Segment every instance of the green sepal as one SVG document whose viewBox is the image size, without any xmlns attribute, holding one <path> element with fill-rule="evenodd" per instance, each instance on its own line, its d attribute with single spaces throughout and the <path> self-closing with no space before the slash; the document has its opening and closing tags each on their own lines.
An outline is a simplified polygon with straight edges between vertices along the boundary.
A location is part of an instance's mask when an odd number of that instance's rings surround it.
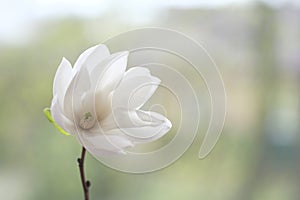
<svg viewBox="0 0 300 200">
<path fill-rule="evenodd" d="M 50 108 L 45 108 L 43 111 L 44 115 L 46 116 L 50 123 L 52 123 L 60 133 L 61 133 L 68 136 L 71 134 L 65 131 L 54 121 L 52 117 Z"/>
</svg>

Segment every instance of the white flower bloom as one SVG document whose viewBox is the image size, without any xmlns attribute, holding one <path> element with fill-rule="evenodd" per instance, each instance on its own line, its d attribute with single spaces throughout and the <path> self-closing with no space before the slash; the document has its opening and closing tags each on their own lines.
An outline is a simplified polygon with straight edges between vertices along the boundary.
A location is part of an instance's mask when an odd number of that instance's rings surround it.
<svg viewBox="0 0 300 200">
<path fill-rule="evenodd" d="M 108 153 L 125 153 L 124 149 L 139 143 L 150 142 L 160 138 L 169 131 L 172 125 L 168 119 L 158 113 L 144 111 L 140 109 L 156 90 L 161 81 L 158 78 L 151 75 L 148 69 L 141 67 L 134 67 L 125 72 L 129 53 L 125 51 L 111 54 L 105 45 L 97 45 L 86 50 L 80 55 L 73 68 L 68 60 L 63 58 L 58 68 L 54 79 L 53 88 L 53 98 L 50 110 L 54 121 L 58 125 L 65 131 L 76 136 L 80 144 L 86 148 L 93 155 L 99 158 Z"/>
</svg>

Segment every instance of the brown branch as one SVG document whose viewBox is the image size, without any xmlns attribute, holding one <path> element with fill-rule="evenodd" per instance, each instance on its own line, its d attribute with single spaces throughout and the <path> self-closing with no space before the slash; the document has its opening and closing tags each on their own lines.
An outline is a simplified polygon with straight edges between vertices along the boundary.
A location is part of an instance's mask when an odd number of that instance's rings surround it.
<svg viewBox="0 0 300 200">
<path fill-rule="evenodd" d="M 86 150 L 84 147 L 82 147 L 81 158 L 79 158 L 77 159 L 79 167 L 81 180 L 82 185 L 84 193 L 84 200 L 89 200 L 89 188 L 91 185 L 90 181 L 86 181 L 85 177 L 84 168 L 84 162 Z"/>
</svg>

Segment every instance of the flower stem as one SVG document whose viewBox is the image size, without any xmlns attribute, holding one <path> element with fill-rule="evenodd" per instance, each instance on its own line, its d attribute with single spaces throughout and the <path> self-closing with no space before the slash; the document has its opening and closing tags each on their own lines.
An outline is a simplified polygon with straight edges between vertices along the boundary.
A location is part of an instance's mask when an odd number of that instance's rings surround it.
<svg viewBox="0 0 300 200">
<path fill-rule="evenodd" d="M 85 179 L 84 167 L 84 163 L 86 151 L 87 150 L 83 147 L 82 146 L 81 158 L 78 158 L 77 160 L 79 167 L 80 174 L 81 180 L 82 185 L 84 194 L 84 200 L 89 200 L 89 188 L 91 185 L 90 181 L 89 181 Z"/>
</svg>

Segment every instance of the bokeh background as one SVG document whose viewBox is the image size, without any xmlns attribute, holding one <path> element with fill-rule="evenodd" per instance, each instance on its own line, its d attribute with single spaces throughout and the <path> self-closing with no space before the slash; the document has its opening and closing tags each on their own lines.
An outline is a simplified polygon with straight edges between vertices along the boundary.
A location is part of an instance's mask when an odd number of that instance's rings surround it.
<svg viewBox="0 0 300 200">
<path fill-rule="evenodd" d="M 180 0 L 167 1 L 149 0 L 142 1 L 64 0 L 14 0 L 6 1 L 2 0 L 0 10 L 0 185 L 0 199 L 13 200 L 83 199 L 79 175 L 76 160 L 80 153 L 81 149 L 75 138 L 60 135 L 42 114 L 43 108 L 49 106 L 52 96 L 52 83 L 55 72 L 62 57 L 67 57 L 73 64 L 81 52 L 91 46 L 102 42 L 114 35 L 136 28 L 151 26 L 170 28 L 183 32 L 204 45 L 219 67 L 224 79 L 228 100 L 227 118 L 223 133 L 213 152 L 203 160 L 198 160 L 197 155 L 204 133 L 200 131 L 193 145 L 176 163 L 165 169 L 154 173 L 139 175 L 121 173 L 106 167 L 88 154 L 86 164 L 87 177 L 92 181 L 91 199 L 104 200 L 132 199 L 153 200 L 180 200 L 184 199 L 195 200 L 203 199 L 218 200 L 298 200 L 300 196 L 300 142 L 299 138 L 300 102 L 300 1 L 284 1 L 216 0 L 212 1 Z"/>
</svg>

